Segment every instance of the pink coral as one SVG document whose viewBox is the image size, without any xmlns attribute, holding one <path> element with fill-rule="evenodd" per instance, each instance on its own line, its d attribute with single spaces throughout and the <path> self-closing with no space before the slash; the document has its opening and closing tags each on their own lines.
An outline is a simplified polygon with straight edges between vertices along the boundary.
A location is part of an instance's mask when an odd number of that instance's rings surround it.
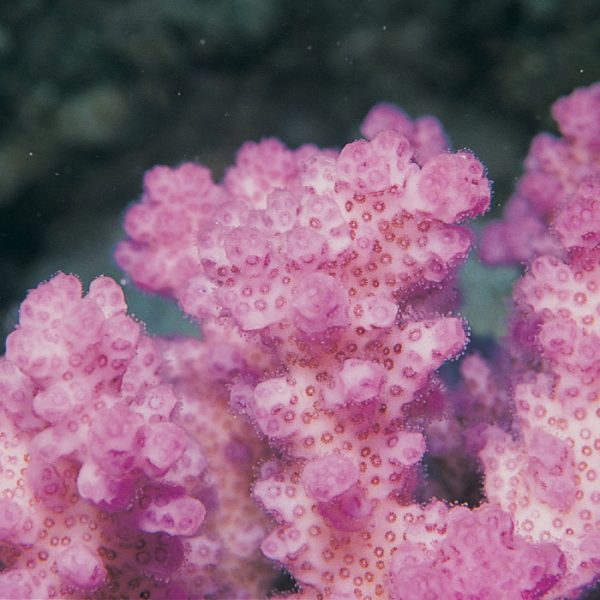
<svg viewBox="0 0 600 600">
<path fill-rule="evenodd" d="M 165 370 L 166 356 L 177 349 L 146 336 L 138 323 L 128 316 L 121 288 L 107 277 L 94 280 L 84 298 L 77 278 L 60 274 L 31 292 L 22 304 L 20 326 L 7 338 L 7 355 L 0 360 L 0 388 L 5 418 L 1 426 L 0 472 L 0 537 L 11 544 L 2 551 L 7 568 L 0 576 L 2 596 L 14 598 L 51 597 L 137 593 L 176 598 L 188 593 L 205 594 L 207 590 L 226 589 L 232 598 L 237 587 L 220 573 L 214 580 L 216 555 L 238 572 L 221 534 L 213 529 L 216 518 L 223 527 L 229 517 L 227 485 L 220 485 L 217 500 L 211 470 L 231 463 L 224 450 L 244 436 L 228 414 L 225 382 L 244 361 L 242 352 L 223 339 L 201 375 L 207 387 L 204 394 L 214 400 L 212 424 L 228 432 L 222 440 L 210 443 L 184 419 L 191 392 L 180 381 L 182 376 Z M 241 540 L 239 520 L 249 521 L 245 544 L 238 543 L 238 555 L 256 553 L 264 529 L 260 516 L 248 501 L 230 527 Z M 248 442 L 242 446 L 248 457 L 240 472 L 228 471 L 231 498 L 240 495 L 239 485 L 251 485 L 247 468 L 261 451 Z M 257 558 L 245 581 L 247 589 L 272 577 Z M 192 588 L 186 574 L 192 570 L 204 582 Z M 201 374 L 192 368 L 186 378 L 192 387 Z M 181 371 L 188 357 L 181 350 L 175 354 Z M 196 359 L 202 353 L 190 342 Z"/>
<path fill-rule="evenodd" d="M 146 174 L 142 200 L 130 208 L 124 224 L 128 237 L 117 249 L 116 259 L 140 287 L 174 298 L 202 327 L 202 340 L 150 338 L 130 315 L 119 285 L 104 276 L 93 281 L 86 296 L 76 277 L 60 274 L 28 294 L 0 365 L 0 399 L 5 417 L 0 428 L 0 548 L 0 596 L 14 598 L 50 597 L 257 598 L 268 595 L 276 565 L 283 565 L 301 588 L 294 597 L 314 600 L 572 598 L 599 576 L 597 421 L 600 288 L 600 181 L 597 173 L 598 85 L 558 101 L 553 108 L 564 138 L 541 137 L 534 144 L 521 185 L 507 212 L 511 220 L 489 228 L 483 247 L 491 261 L 533 257 L 515 289 L 509 335 L 490 363 L 475 354 L 462 360 L 459 386 L 449 391 L 436 370 L 462 353 L 468 340 L 467 323 L 457 314 L 456 274 L 475 240 L 466 223 L 489 207 L 490 187 L 482 164 L 469 152 L 450 153 L 440 124 L 430 116 L 412 120 L 393 105 L 376 105 L 363 124 L 364 138 L 335 151 L 307 145 L 293 151 L 274 138 L 245 144 L 219 184 L 204 166 L 188 162 L 176 168 L 156 167 Z M 473 507 L 449 504 L 432 496 L 461 497 L 460 486 L 449 479 L 467 476 L 477 455 L 484 470 L 485 496 Z M 425 451 L 447 471 L 438 478 L 424 478 Z M 492 245 L 505 236 L 506 247 Z"/>
<path fill-rule="evenodd" d="M 561 587 L 570 594 L 590 581 L 600 572 L 596 545 L 595 518 L 600 500 L 596 487 L 599 466 L 594 434 L 598 427 L 596 410 L 598 379 L 600 372 L 597 350 L 600 346 L 597 327 L 600 283 L 600 257 L 596 240 L 600 229 L 600 221 L 592 219 L 593 209 L 583 220 L 580 215 L 600 200 L 600 187 L 594 180 L 582 183 L 572 203 L 565 206 L 555 219 L 556 243 L 562 245 L 563 260 L 552 256 L 543 256 L 535 259 L 515 290 L 515 305 L 510 349 L 518 360 L 525 348 L 529 359 L 513 372 L 514 398 L 519 434 L 516 438 L 494 427 L 486 432 L 487 443 L 480 454 L 487 473 L 486 488 L 488 497 L 514 514 L 519 534 L 532 541 L 555 541 L 567 557 L 571 568 Z"/>
<path fill-rule="evenodd" d="M 600 82 L 586 88 L 580 88 L 555 102 L 551 111 L 563 136 L 559 138 L 543 133 L 534 138 L 525 163 L 526 171 L 520 180 L 515 193 L 506 206 L 504 218 L 488 225 L 483 232 L 481 247 L 481 256 L 488 264 L 505 264 L 523 262 L 535 256 L 545 254 L 560 254 L 561 246 L 548 228 L 555 217 L 576 193 L 581 184 L 590 178 L 600 177 L 600 133 L 598 124 L 600 120 Z"/>
<path fill-rule="evenodd" d="M 397 131 L 407 137 L 413 147 L 419 164 L 424 164 L 430 158 L 450 148 L 450 144 L 441 124 L 436 118 L 429 116 L 419 117 L 413 121 L 405 112 L 392 104 L 380 103 L 372 108 L 365 118 L 361 126 L 361 132 L 366 138 L 371 139 L 379 132 L 392 130 Z"/>
<path fill-rule="evenodd" d="M 494 600 L 514 598 L 540 599 L 562 578 L 566 569 L 565 559 L 554 544 L 532 545 L 514 535 L 514 526 L 509 515 L 496 506 L 488 505 L 472 510 L 460 506 L 447 510 L 434 504 L 426 510 L 433 515 L 439 510 L 438 521 L 418 515 L 416 522 L 408 527 L 406 538 L 400 543 L 392 561 L 390 597 L 396 600 L 441 600 L 445 598 L 483 598 Z M 428 535 L 423 531 L 425 524 L 436 531 L 436 535 Z"/>
<path fill-rule="evenodd" d="M 514 408 L 514 419 L 491 419 L 486 427 L 479 428 L 481 461 L 485 470 L 485 489 L 487 497 L 512 515 L 518 537 L 533 543 L 547 542 L 555 544 L 565 556 L 568 568 L 553 590 L 551 597 L 575 597 L 600 574 L 596 526 L 600 498 L 595 484 L 600 466 L 596 441 L 599 363 L 598 310 L 600 306 L 600 270 L 598 205 L 600 198 L 598 174 L 584 178 L 571 195 L 557 201 L 554 211 L 548 214 L 549 228 L 543 233 L 550 242 L 545 254 L 537 247 L 524 275 L 515 287 L 509 334 L 504 351 L 510 370 L 504 373 L 508 398 Z M 566 135 L 580 135 L 580 156 L 597 151 L 592 139 L 582 132 L 580 124 L 590 117 L 576 113 L 584 106 L 593 112 L 597 107 L 598 85 L 558 101 L 554 111 Z M 550 176 L 548 192 L 555 189 Z"/>
</svg>

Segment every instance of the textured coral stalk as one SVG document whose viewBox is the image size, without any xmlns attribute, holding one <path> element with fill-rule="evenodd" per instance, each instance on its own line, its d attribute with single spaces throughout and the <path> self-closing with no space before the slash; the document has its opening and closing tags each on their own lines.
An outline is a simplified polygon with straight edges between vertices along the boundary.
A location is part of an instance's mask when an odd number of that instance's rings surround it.
<svg viewBox="0 0 600 600">
<path fill-rule="evenodd" d="M 221 352 L 213 347 L 208 360 L 205 346 L 196 341 L 168 343 L 146 337 L 140 325 L 127 315 L 121 287 L 108 277 L 94 280 L 85 298 L 77 278 L 60 274 L 31 292 L 21 306 L 19 327 L 7 338 L 7 355 L 0 360 L 0 395 L 4 413 L 0 428 L 0 532 L 4 570 L 0 575 L 0 598 L 132 597 L 180 598 L 189 596 L 201 597 L 218 589 L 233 598 L 260 587 L 263 591 L 270 576 L 256 556 L 265 525 L 248 497 L 251 473 L 247 467 L 262 451 L 228 413 L 225 380 L 244 361 L 233 343 L 220 342 Z M 191 409 L 211 419 L 211 439 L 202 432 L 199 417 L 187 417 Z M 165 360 L 178 364 L 167 372 Z M 227 578 L 217 566 L 231 568 Z M 186 366 L 193 359 L 197 366 Z"/>
<path fill-rule="evenodd" d="M 600 473 L 599 403 L 600 295 L 600 178 L 583 182 L 575 195 L 556 215 L 553 222 L 554 241 L 563 258 L 544 256 L 534 258 L 515 290 L 512 330 L 508 346 L 515 366 L 510 382 L 516 415 L 514 426 L 507 431 L 493 426 L 484 431 L 485 445 L 480 455 L 486 472 L 485 486 L 488 497 L 513 515 L 519 535 L 525 540 L 555 542 L 566 557 L 570 569 L 555 593 L 575 598 L 581 587 L 593 581 L 600 572 L 599 495 L 597 479 Z"/>
</svg>

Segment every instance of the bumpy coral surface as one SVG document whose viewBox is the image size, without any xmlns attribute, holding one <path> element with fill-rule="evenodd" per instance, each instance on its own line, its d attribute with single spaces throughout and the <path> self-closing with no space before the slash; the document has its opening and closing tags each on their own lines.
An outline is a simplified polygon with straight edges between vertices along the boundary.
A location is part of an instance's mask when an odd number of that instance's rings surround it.
<svg viewBox="0 0 600 600">
<path fill-rule="evenodd" d="M 7 351 L 0 364 L 0 381 L 3 409 L 2 514 L 4 537 L 12 543 L 10 566 L 0 577 L 4 597 L 63 597 L 78 590 L 127 589 L 127 580 L 139 575 L 164 577 L 177 563 L 179 536 L 195 535 L 206 514 L 203 503 L 187 494 L 182 481 L 169 475 L 176 463 L 205 461 L 193 443 L 171 419 L 177 401 L 171 388 L 150 377 L 156 366 L 150 339 L 145 337 L 139 325 L 128 315 L 120 286 L 108 278 L 95 279 L 87 296 L 83 297 L 80 282 L 74 277 L 61 274 L 29 293 L 20 310 L 20 326 L 7 338 Z M 114 564 L 127 573 L 122 581 L 115 574 Z M 131 589 L 147 584 L 139 578 Z"/>
<path fill-rule="evenodd" d="M 248 467 L 261 453 L 260 447 L 228 413 L 225 381 L 244 360 L 234 344 L 222 340 L 207 358 L 207 347 L 196 341 L 169 343 L 147 338 L 139 324 L 127 315 L 121 287 L 108 277 L 94 280 L 86 297 L 77 278 L 60 274 L 31 292 L 21 305 L 19 326 L 7 339 L 7 355 L 0 360 L 0 390 L 4 415 L 2 420 L 0 526 L 4 571 L 0 576 L 0 597 L 10 598 L 77 597 L 84 595 L 180 598 L 192 594 L 198 597 L 217 590 L 232 598 L 244 596 L 273 576 L 256 557 L 264 522 L 249 497 L 251 474 Z M 206 421 L 210 414 L 211 437 L 188 416 L 191 404 Z M 220 572 L 219 565 L 229 566 L 228 576 Z"/>
<path fill-rule="evenodd" d="M 598 243 L 600 220 L 595 218 L 600 201 L 600 180 L 588 180 L 582 184 L 572 200 L 555 218 L 556 243 L 561 244 L 564 258 L 542 256 L 535 259 L 515 290 L 511 347 L 517 365 L 511 378 L 518 428 L 512 435 L 495 427 L 486 431 L 487 442 L 481 454 L 486 473 L 486 491 L 490 500 L 497 502 L 514 516 L 518 533 L 525 539 L 535 541 L 552 541 L 558 544 L 568 560 L 570 572 L 561 587 L 570 594 L 594 579 L 600 571 L 599 518 L 600 494 L 597 481 L 600 474 L 599 399 L 600 297 L 600 255 Z"/>
</svg>

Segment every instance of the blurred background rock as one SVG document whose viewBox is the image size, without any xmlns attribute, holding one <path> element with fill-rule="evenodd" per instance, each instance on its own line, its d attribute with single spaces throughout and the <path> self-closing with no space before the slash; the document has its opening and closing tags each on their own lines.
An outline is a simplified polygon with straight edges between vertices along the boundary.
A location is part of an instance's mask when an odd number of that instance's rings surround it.
<svg viewBox="0 0 600 600">
<path fill-rule="evenodd" d="M 329 0 L 301 2 L 294 0 L 5 0 L 0 9 L 0 340 L 13 327 L 16 306 L 27 290 L 59 269 L 80 273 L 86 285 L 93 276 L 101 273 L 122 277 L 111 261 L 112 247 L 121 236 L 120 223 L 124 207 L 140 194 L 143 171 L 156 163 L 174 164 L 194 158 L 210 165 L 218 179 L 241 142 L 274 134 L 293 147 L 307 141 L 330 147 L 358 137 L 358 123 L 372 104 L 382 100 L 398 103 L 413 115 L 432 113 L 442 120 L 457 148 L 470 148 L 484 161 L 495 184 L 494 212 L 510 193 L 532 134 L 553 128 L 547 109 L 556 97 L 600 78 L 600 3 L 596 0 Z M 187 328 L 177 311 L 125 287 L 136 314 L 151 323 L 151 332 L 175 332 Z"/>
</svg>

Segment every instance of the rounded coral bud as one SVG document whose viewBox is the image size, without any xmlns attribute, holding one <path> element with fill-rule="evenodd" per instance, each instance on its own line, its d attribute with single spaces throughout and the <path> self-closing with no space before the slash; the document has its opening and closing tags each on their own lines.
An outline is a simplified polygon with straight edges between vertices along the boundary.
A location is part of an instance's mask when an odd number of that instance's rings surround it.
<svg viewBox="0 0 600 600">
<path fill-rule="evenodd" d="M 396 131 L 388 130 L 377 133 L 372 141 L 359 140 L 345 146 L 340 153 L 337 164 L 337 170 L 341 180 L 347 183 L 351 189 L 363 192 L 375 192 L 387 189 L 394 185 L 402 187 L 408 174 L 415 170 L 409 167 L 413 155 L 411 146 L 407 138 Z"/>
<path fill-rule="evenodd" d="M 242 226 L 232 229 L 225 239 L 225 248 L 228 258 L 232 264 L 242 269 L 248 275 L 256 274 L 262 271 L 268 264 L 268 258 L 270 254 L 270 245 L 263 235 L 258 229 L 253 227 Z"/>
<path fill-rule="evenodd" d="M 427 162 L 418 176 L 412 179 L 409 185 L 409 192 L 403 204 L 408 210 L 415 210 L 431 214 L 435 218 L 447 223 L 453 223 L 463 220 L 466 216 L 471 218 L 483 213 L 489 206 L 491 195 L 490 184 L 485 176 L 483 166 L 472 154 L 465 152 L 454 154 L 439 154 Z M 418 179 L 417 190 L 412 187 Z"/>
<path fill-rule="evenodd" d="M 561 319 L 563 320 L 554 319 L 543 324 L 540 328 L 538 335 L 538 340 L 547 356 L 569 356 L 573 354 L 577 338 L 577 331 L 575 321 L 571 319 Z"/>
<path fill-rule="evenodd" d="M 88 293 L 88 297 L 92 300 L 100 307 L 103 312 L 105 317 L 109 318 L 117 314 L 126 313 L 127 307 L 124 296 L 123 290 L 119 284 L 111 278 L 104 276 L 100 276 L 93 280 L 90 284 Z"/>
<path fill-rule="evenodd" d="M 589 179 L 580 185 L 574 198 L 563 207 L 554 221 L 553 226 L 563 245 L 567 248 L 587 248 L 592 249 L 600 245 L 600 176 L 595 179 Z"/>
<path fill-rule="evenodd" d="M 403 431 L 400 436 L 393 435 L 388 442 L 389 446 L 394 449 L 394 460 L 403 465 L 408 466 L 415 464 L 421 459 L 426 449 L 426 445 L 424 437 L 420 432 Z"/>
<path fill-rule="evenodd" d="M 600 151 L 600 83 L 596 83 L 587 88 L 578 88 L 568 96 L 557 99 L 552 108 L 552 114 L 564 136 L 596 151 Z"/>
<path fill-rule="evenodd" d="M 0 403 L 13 422 L 21 429 L 26 431 L 42 429 L 47 424 L 35 414 L 32 407 L 32 400 L 35 388 L 33 381 L 18 368 L 13 362 L 9 361 L 5 356 L 0 359 Z"/>
<path fill-rule="evenodd" d="M 46 389 L 38 393 L 33 400 L 33 407 L 36 414 L 40 417 L 51 423 L 55 423 L 61 421 L 72 409 L 73 402 L 71 396 L 65 387 L 58 384 Z"/>
<path fill-rule="evenodd" d="M 333 498 L 346 491 L 358 480 L 359 474 L 358 466 L 347 456 L 337 453 L 327 454 L 308 462 L 305 466 L 302 473 L 302 481 L 304 488 L 309 496 L 318 502 L 328 502 Z"/>
<path fill-rule="evenodd" d="M 23 569 L 13 569 L 0 573 L 0 597 L 13 600 L 28 600 L 34 597 L 36 587 L 36 583 L 29 569 L 21 568 Z"/>
<path fill-rule="evenodd" d="M 55 467 L 51 464 L 45 463 L 39 460 L 34 460 L 29 465 L 27 471 L 27 479 L 32 489 L 38 497 L 42 499 L 47 507 L 52 508 L 57 508 L 64 507 L 68 501 L 65 495 L 66 487 L 62 478 Z"/>
<path fill-rule="evenodd" d="M 340 381 L 343 385 L 344 397 L 347 402 L 358 403 L 369 400 L 379 394 L 385 382 L 385 369 L 380 365 L 375 362 L 357 359 L 347 359 L 344 363 L 339 375 Z"/>
<path fill-rule="evenodd" d="M 577 490 L 573 456 L 572 452 L 567 443 L 557 437 L 539 429 L 535 428 L 529 435 L 529 457 L 527 471 L 528 477 L 535 496 L 542 502 L 552 507 L 565 511 L 569 509 L 575 500 Z"/>
<path fill-rule="evenodd" d="M 304 226 L 297 226 L 285 233 L 285 239 L 288 259 L 295 261 L 301 266 L 310 264 L 316 267 L 327 255 L 328 246 L 326 238 L 312 228 Z"/>
<path fill-rule="evenodd" d="M 226 190 L 249 205 L 264 208 L 268 194 L 275 188 L 282 188 L 297 175 L 297 166 L 292 152 L 283 145 L 279 140 L 272 138 L 262 139 L 259 143 L 246 142 L 238 152 L 235 166 L 229 168 L 225 174 L 224 183 Z"/>
<path fill-rule="evenodd" d="M 173 423 L 164 421 L 152 424 L 145 428 L 143 432 L 144 442 L 143 455 L 148 464 L 150 473 L 153 474 L 167 471 L 184 453 L 186 449 L 186 439 L 184 431 L 178 426 Z"/>
<path fill-rule="evenodd" d="M 142 415 L 151 423 L 166 420 L 170 418 L 172 412 L 177 404 L 177 399 L 171 386 L 166 384 L 162 384 L 149 387 L 144 390 L 136 397 L 131 405 L 137 413 Z"/>
<path fill-rule="evenodd" d="M 292 303 L 294 311 L 294 321 L 298 328 L 307 333 L 319 333 L 331 327 L 348 325 L 349 321 L 347 312 L 348 308 L 348 301 L 346 291 L 343 286 L 333 278 L 321 273 L 312 273 L 305 278 Z"/>
<path fill-rule="evenodd" d="M 291 229 L 295 225 L 300 206 L 300 201 L 294 194 L 287 190 L 275 189 L 267 198 L 267 208 L 268 214 L 273 223 L 273 228 L 278 232 L 282 233 Z"/>
<path fill-rule="evenodd" d="M 261 429 L 266 435 L 274 437 L 283 437 L 295 433 L 301 425 L 297 415 L 298 409 L 296 405 L 298 400 L 295 389 L 283 378 L 273 378 L 258 384 L 254 390 L 254 400 L 246 410 L 250 408 L 252 415 Z"/>
<path fill-rule="evenodd" d="M 368 524 L 374 511 L 374 502 L 370 501 L 365 490 L 355 483 L 346 490 L 334 497 L 328 502 L 321 503 L 317 506 L 319 512 L 331 526 L 341 531 L 352 532 L 363 530 Z"/>
<path fill-rule="evenodd" d="M 137 455 L 141 446 L 139 436 L 139 432 L 143 424 L 143 420 L 141 416 L 121 405 L 117 405 L 112 408 L 97 413 L 92 423 L 88 437 L 91 455 L 98 464 L 108 472 L 117 475 L 123 474 L 132 469 L 135 465 Z"/>
<path fill-rule="evenodd" d="M 354 311 L 361 313 L 360 323 L 370 327 L 376 327 L 383 328 L 390 327 L 395 323 L 398 312 L 398 306 L 393 302 L 375 295 L 368 297 L 360 303 L 361 311 Z"/>
<path fill-rule="evenodd" d="M 69 580 L 78 587 L 86 591 L 91 591 L 97 588 L 103 583 L 106 578 L 106 571 L 102 562 L 98 555 L 85 545 L 80 543 L 76 543 L 69 546 L 57 559 L 57 566 L 60 573 L 68 577 Z"/>
<path fill-rule="evenodd" d="M 363 135 L 368 138 L 374 138 L 378 132 L 389 130 L 394 130 L 409 138 L 415 152 L 415 158 L 419 164 L 423 164 L 432 157 L 449 149 L 450 144 L 439 120 L 431 116 L 424 116 L 412 121 L 406 113 L 395 105 L 384 103 L 380 103 L 373 107 L 362 122 L 360 130 Z"/>
<path fill-rule="evenodd" d="M 106 473 L 94 463 L 90 462 L 85 462 L 80 469 L 77 480 L 77 485 L 79 493 L 82 497 L 108 510 L 115 511 L 123 510 L 129 506 L 134 491 L 135 485 L 134 481 L 130 478 L 122 478 L 112 477 Z"/>
<path fill-rule="evenodd" d="M 150 533 L 163 532 L 172 535 L 178 535 L 189 536 L 195 534 L 204 520 L 206 513 L 204 505 L 197 499 L 183 495 L 183 488 L 146 488 L 139 501 L 139 505 L 134 511 L 138 525 L 143 530 Z"/>
</svg>

